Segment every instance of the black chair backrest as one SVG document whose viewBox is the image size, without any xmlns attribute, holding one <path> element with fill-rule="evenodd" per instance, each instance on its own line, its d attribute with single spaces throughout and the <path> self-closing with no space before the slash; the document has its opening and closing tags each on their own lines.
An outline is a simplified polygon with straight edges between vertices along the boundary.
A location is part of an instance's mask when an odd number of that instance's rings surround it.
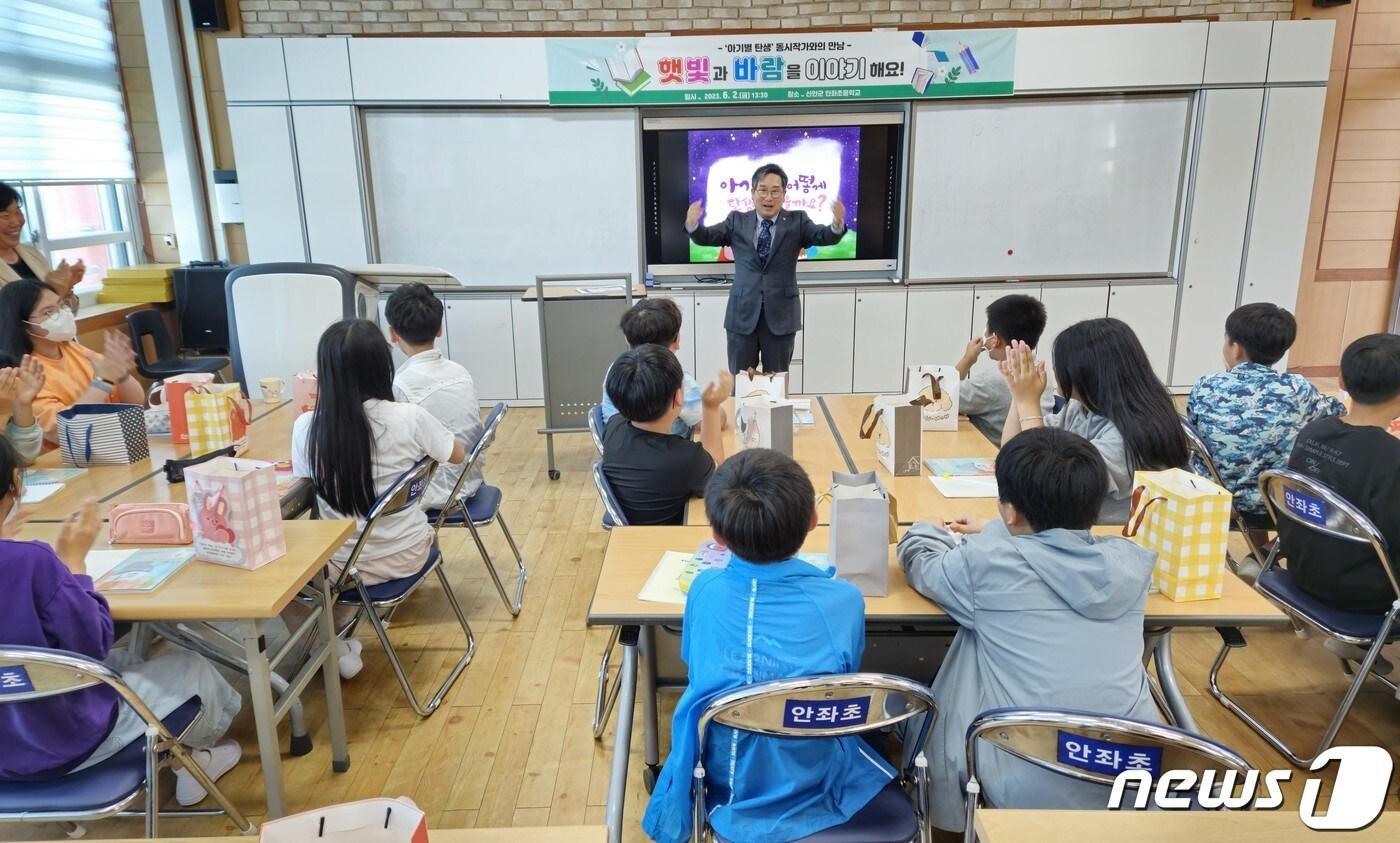
<svg viewBox="0 0 1400 843">
<path fill-rule="evenodd" d="M 167 329 L 163 318 L 156 309 L 147 309 L 131 313 L 126 317 L 132 344 L 139 360 L 144 363 L 171 360 L 178 356 L 171 337 Z M 148 360 L 144 350 L 143 339 L 146 335 L 152 338 L 155 354 L 155 360 Z"/>
</svg>

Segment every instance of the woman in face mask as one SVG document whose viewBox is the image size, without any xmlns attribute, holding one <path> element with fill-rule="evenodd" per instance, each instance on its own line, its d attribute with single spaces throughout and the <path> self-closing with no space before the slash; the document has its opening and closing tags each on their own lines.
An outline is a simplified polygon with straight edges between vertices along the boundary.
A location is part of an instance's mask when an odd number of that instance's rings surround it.
<svg viewBox="0 0 1400 843">
<path fill-rule="evenodd" d="M 76 317 L 61 301 L 59 293 L 49 284 L 32 280 L 21 280 L 4 285 L 0 290 L 0 364 L 23 367 L 23 357 L 28 354 L 43 367 L 44 382 L 33 402 L 33 412 L 45 436 L 51 440 L 56 435 L 57 413 L 79 404 L 124 403 L 144 404 L 143 390 L 132 376 L 136 358 L 128 337 L 112 330 L 106 333 L 104 353 L 98 354 L 76 343 Z"/>
</svg>

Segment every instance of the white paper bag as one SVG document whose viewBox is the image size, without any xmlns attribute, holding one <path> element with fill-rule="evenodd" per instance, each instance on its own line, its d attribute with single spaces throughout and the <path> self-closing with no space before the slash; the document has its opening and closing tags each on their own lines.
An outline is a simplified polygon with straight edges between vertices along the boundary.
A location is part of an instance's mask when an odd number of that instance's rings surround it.
<svg viewBox="0 0 1400 843">
<path fill-rule="evenodd" d="M 753 369 L 735 373 L 735 397 L 737 402 L 747 398 L 763 396 L 772 401 L 782 401 L 786 399 L 786 373 L 760 373 Z"/>
<path fill-rule="evenodd" d="M 261 826 L 260 843 L 303 843 L 310 841 L 333 843 L 428 843 L 428 832 L 424 813 L 408 799 L 376 798 L 326 807 L 279 819 L 265 821 Z"/>
<path fill-rule="evenodd" d="M 860 438 L 873 440 L 877 458 L 885 469 L 895 476 L 919 476 L 922 464 L 920 406 L 915 395 L 875 396 L 871 405 L 867 406 L 860 427 Z"/>
<path fill-rule="evenodd" d="M 832 476 L 829 542 L 830 557 L 838 576 L 852 583 L 866 596 L 886 596 L 889 590 L 888 557 L 892 500 L 874 471 L 861 474 L 849 474 L 834 472 Z"/>
<path fill-rule="evenodd" d="M 736 399 L 735 429 L 739 449 L 766 448 L 791 456 L 793 452 L 793 405 L 789 402 L 771 400 L 765 396 Z"/>
<path fill-rule="evenodd" d="M 959 376 L 956 367 L 949 365 L 922 365 L 908 367 L 906 392 L 929 400 L 922 407 L 922 429 L 926 431 L 956 431 L 958 426 L 959 404 Z"/>
</svg>

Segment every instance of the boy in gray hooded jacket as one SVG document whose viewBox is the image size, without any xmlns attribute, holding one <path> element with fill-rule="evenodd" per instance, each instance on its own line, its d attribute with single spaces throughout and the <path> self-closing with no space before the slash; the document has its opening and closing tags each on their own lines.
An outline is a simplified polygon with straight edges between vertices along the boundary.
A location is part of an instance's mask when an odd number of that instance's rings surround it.
<svg viewBox="0 0 1400 843">
<path fill-rule="evenodd" d="M 932 779 L 930 815 L 937 828 L 962 831 L 966 779 L 965 734 L 974 717 L 987 710 L 1002 707 L 1062 707 L 1159 722 L 1142 661 L 1145 602 L 1156 554 L 1121 538 L 1090 535 L 1107 487 L 1107 471 L 1100 453 L 1082 437 L 1058 429 L 1040 428 L 1024 431 L 1004 446 L 996 461 L 1000 519 L 984 523 L 965 517 L 945 527 L 927 523 L 915 524 L 898 544 L 898 557 L 913 588 L 938 603 L 961 627 L 931 688 L 942 712 L 926 748 Z M 1000 808 L 1105 808 L 1108 789 L 1046 772 L 996 749 L 983 745 L 978 754 L 979 779 L 988 798 Z"/>
</svg>

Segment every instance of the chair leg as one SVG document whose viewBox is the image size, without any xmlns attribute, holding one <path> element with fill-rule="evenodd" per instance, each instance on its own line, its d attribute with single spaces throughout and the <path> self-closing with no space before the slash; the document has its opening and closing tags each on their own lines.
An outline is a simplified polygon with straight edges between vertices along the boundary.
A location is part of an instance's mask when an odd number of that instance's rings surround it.
<svg viewBox="0 0 1400 843">
<path fill-rule="evenodd" d="M 504 520 L 498 512 L 496 517 L 515 557 L 518 568 L 514 600 L 509 596 L 493 561 L 482 540 L 477 527 L 464 513 L 464 523 L 468 528 L 489 575 L 504 604 L 513 617 L 519 615 L 527 576 L 523 560 L 508 529 Z"/>
<path fill-rule="evenodd" d="M 621 671 L 617 672 L 610 684 L 608 676 L 612 654 L 620 639 L 621 627 L 613 627 L 609 640 L 604 649 L 600 663 L 598 685 L 595 700 L 595 711 L 592 725 L 595 740 L 601 739 L 607 723 L 615 706 L 621 687 Z"/>
<path fill-rule="evenodd" d="M 1351 709 L 1357 696 L 1385 642 L 1395 619 L 1394 611 L 1382 626 L 1378 638 L 1373 642 L 1364 659 L 1354 673 L 1342 701 L 1313 753 L 1305 757 L 1295 752 L 1259 720 L 1249 713 L 1236 701 L 1227 695 L 1219 685 L 1219 674 L 1232 646 L 1228 643 L 1224 645 L 1218 654 L 1209 674 L 1209 688 L 1211 693 L 1222 705 L 1233 713 L 1295 766 L 1302 768 L 1309 767 L 1315 758 L 1330 747 Z"/>
<path fill-rule="evenodd" d="M 448 692 L 474 656 L 476 645 L 474 634 L 458 599 L 440 562 L 435 568 L 439 580 L 453 610 L 467 638 L 466 649 L 442 684 L 436 689 L 426 703 L 421 702 L 388 635 L 386 627 L 378 612 L 373 610 L 360 613 L 366 617 L 373 628 L 403 690 L 415 712 L 425 718 L 433 714 L 439 707 Z M 362 583 L 357 580 L 356 587 L 364 604 L 368 606 L 372 605 Z"/>
<path fill-rule="evenodd" d="M 146 737 L 146 795 L 145 836 L 150 839 L 158 838 L 158 821 L 160 806 L 159 774 L 160 770 L 159 754 L 157 744 L 157 726 L 148 726 Z"/>
<path fill-rule="evenodd" d="M 216 802 L 228 818 L 232 820 L 241 833 L 248 834 L 253 831 L 253 825 L 228 798 L 182 744 L 173 741 L 168 749 L 181 763 Z M 148 789 L 148 793 L 155 794 L 154 789 Z"/>
</svg>

